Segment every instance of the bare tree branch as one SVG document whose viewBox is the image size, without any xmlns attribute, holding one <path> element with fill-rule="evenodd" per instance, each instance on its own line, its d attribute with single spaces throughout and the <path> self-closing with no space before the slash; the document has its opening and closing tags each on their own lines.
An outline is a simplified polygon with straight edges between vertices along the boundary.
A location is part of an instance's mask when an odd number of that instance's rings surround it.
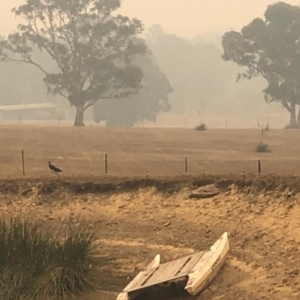
<svg viewBox="0 0 300 300">
<path fill-rule="evenodd" d="M 15 59 L 7 57 L 6 58 L 2 60 L 4 61 L 5 60 L 13 62 L 19 62 L 24 63 L 31 64 L 35 66 L 39 69 L 46 75 L 50 74 L 45 70 L 45 69 L 35 62 L 30 59 L 29 60 L 19 59 Z"/>
</svg>

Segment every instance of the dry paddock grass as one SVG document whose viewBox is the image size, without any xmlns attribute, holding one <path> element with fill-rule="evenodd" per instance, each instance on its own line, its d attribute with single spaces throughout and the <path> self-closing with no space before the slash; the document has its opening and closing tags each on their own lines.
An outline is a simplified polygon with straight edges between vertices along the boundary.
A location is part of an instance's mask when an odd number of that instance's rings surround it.
<svg viewBox="0 0 300 300">
<path fill-rule="evenodd" d="M 260 130 L 209 130 L 201 133 L 191 129 L 154 129 L 136 128 L 132 129 L 116 128 L 89 128 L 20 126 L 1 126 L 0 131 L 0 178 L 15 178 L 22 177 L 21 160 L 21 149 L 25 150 L 26 166 L 26 174 L 28 178 L 47 178 L 51 175 L 47 167 L 48 160 L 63 169 L 65 178 L 82 177 L 90 178 L 104 175 L 104 155 L 108 152 L 108 167 L 109 175 L 122 177 L 145 176 L 148 172 L 150 177 L 165 176 L 176 176 L 184 174 L 184 157 L 188 156 L 188 172 L 193 175 L 212 174 L 240 174 L 244 171 L 248 173 L 255 173 L 257 168 L 257 159 L 261 159 L 263 173 L 283 175 L 299 175 L 300 171 L 299 149 L 300 131 L 296 130 L 272 130 L 265 133 L 262 139 Z M 271 153 L 261 154 L 255 153 L 254 149 L 261 140 L 269 145 L 272 151 Z"/>
<path fill-rule="evenodd" d="M 229 258 L 223 270 L 205 292 L 195 299 L 210 300 L 275 299 L 300 299 L 299 257 L 300 229 L 300 199 L 298 178 L 283 179 L 283 175 L 300 175 L 299 146 L 300 130 L 273 130 L 266 132 L 262 142 L 269 143 L 272 153 L 258 154 L 253 151 L 262 138 L 259 130 L 209 130 L 205 132 L 197 132 L 193 130 L 157 129 L 122 129 L 16 126 L 12 127 L 0 127 L 0 214 L 10 217 L 22 214 L 43 221 L 47 225 L 58 224 L 73 212 L 86 218 L 97 231 L 101 242 L 100 255 L 107 258 L 101 269 L 99 280 L 100 288 L 111 293 L 97 292 L 81 296 L 75 300 L 116 300 L 116 295 L 136 273 L 136 268 L 143 269 L 157 253 L 161 253 L 164 261 L 185 255 L 191 251 L 207 249 L 224 231 L 229 232 L 231 249 Z M 153 188 L 126 190 L 106 194 L 100 190 L 93 190 L 78 193 L 68 183 L 81 186 L 81 183 L 111 181 L 112 177 L 102 178 L 105 152 L 109 154 L 109 175 L 121 177 L 144 176 L 148 171 L 150 177 L 182 175 L 184 170 L 184 156 L 188 156 L 190 174 L 203 176 L 203 169 L 209 174 L 223 174 L 225 179 L 228 173 L 236 174 L 256 172 L 257 159 L 261 159 L 264 173 L 279 175 L 278 185 L 282 185 L 281 191 L 272 187 L 256 195 L 246 193 L 233 187 L 211 199 L 192 201 L 187 198 L 193 186 L 185 187 L 177 193 L 163 193 Z M 54 180 L 47 166 L 48 159 L 65 171 L 60 181 Z M 25 150 L 27 173 L 25 179 L 17 180 L 22 177 L 21 166 L 21 149 Z M 267 183 L 273 183 L 273 176 L 266 176 Z M 155 300 L 168 300 L 164 297 L 156 296 Z M 257 178 L 256 187 L 262 178 Z M 289 181 L 293 187 L 287 189 Z"/>
</svg>

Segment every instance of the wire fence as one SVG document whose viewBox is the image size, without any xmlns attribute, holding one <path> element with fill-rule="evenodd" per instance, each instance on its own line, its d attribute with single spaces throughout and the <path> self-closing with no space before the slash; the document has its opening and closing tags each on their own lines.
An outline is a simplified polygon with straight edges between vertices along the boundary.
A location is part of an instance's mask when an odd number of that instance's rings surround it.
<svg viewBox="0 0 300 300">
<path fill-rule="evenodd" d="M 144 159 L 148 157 L 144 154 L 142 158 L 139 154 L 129 159 L 125 156 L 116 155 L 115 153 L 103 153 L 102 157 L 97 156 L 88 161 L 87 160 L 73 157 L 68 160 L 61 157 L 56 159 L 51 163 L 62 170 L 62 172 L 51 171 L 53 174 L 70 177 L 75 176 L 115 176 L 122 177 L 141 176 L 150 177 L 169 176 L 192 175 L 200 176 L 211 175 L 231 174 L 238 175 L 244 178 L 249 174 L 273 174 L 275 173 L 283 175 L 282 168 L 285 164 L 275 163 L 271 160 L 253 159 L 241 161 L 237 160 L 228 160 L 224 161 L 220 160 L 200 160 L 198 156 L 193 155 L 189 156 L 183 156 L 182 158 L 162 159 L 149 154 L 149 159 Z M 10 172 L 4 174 L 18 177 L 38 177 L 49 176 L 51 169 L 49 169 L 48 161 L 28 155 L 23 148 L 20 152 L 19 166 L 14 168 L 10 168 Z M 286 174 L 292 174 L 290 168 Z M 293 166 L 298 169 L 295 165 Z"/>
</svg>

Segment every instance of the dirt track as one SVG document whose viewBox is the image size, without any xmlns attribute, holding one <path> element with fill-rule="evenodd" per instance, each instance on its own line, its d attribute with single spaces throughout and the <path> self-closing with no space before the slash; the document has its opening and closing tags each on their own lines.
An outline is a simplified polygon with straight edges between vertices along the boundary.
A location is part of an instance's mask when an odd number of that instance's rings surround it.
<svg viewBox="0 0 300 300">
<path fill-rule="evenodd" d="M 100 266 L 102 274 L 98 282 L 101 288 L 114 293 L 101 296 L 100 292 L 79 299 L 115 299 L 115 293 L 123 288 L 129 280 L 159 252 L 164 261 L 188 254 L 196 250 L 206 249 L 225 231 L 229 232 L 231 250 L 229 258 L 223 270 L 199 299 L 203 300 L 266 299 L 300 299 L 300 280 L 299 276 L 300 262 L 299 248 L 300 236 L 300 198 L 297 194 L 299 178 L 282 178 L 266 177 L 257 179 L 253 184 L 253 180 L 244 183 L 240 180 L 214 178 L 198 180 L 187 178 L 171 182 L 156 181 L 150 182 L 138 181 L 95 183 L 89 183 L 54 181 L 1 181 L 0 186 L 0 209 L 4 215 L 9 216 L 18 214 L 29 215 L 53 225 L 72 214 L 85 216 L 98 233 L 104 263 Z M 204 200 L 189 200 L 188 196 L 193 187 L 216 181 L 222 190 L 220 195 Z M 166 300 L 166 297 L 159 298 L 155 300 Z"/>
</svg>

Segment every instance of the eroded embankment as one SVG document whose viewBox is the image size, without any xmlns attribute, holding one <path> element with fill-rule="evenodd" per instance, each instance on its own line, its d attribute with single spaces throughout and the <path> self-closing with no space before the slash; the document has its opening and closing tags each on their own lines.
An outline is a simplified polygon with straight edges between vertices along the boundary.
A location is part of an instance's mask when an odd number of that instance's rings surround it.
<svg viewBox="0 0 300 300">
<path fill-rule="evenodd" d="M 298 277 L 300 266 L 299 244 L 300 240 L 300 199 L 298 195 L 300 184 L 299 178 L 264 177 L 243 179 L 230 177 L 190 178 L 185 177 L 174 180 L 138 180 L 106 179 L 101 182 L 45 181 L 12 181 L 0 183 L 0 208 L 3 216 L 9 217 L 21 214 L 42 220 L 46 226 L 50 225 L 54 226 L 71 214 L 76 215 L 80 214 L 96 229 L 100 242 L 99 250 L 101 257 L 99 283 L 100 287 L 106 290 L 118 291 L 159 252 L 164 260 L 173 259 L 196 250 L 206 249 L 225 231 L 229 231 L 231 250 L 230 255 L 224 269 L 208 289 L 202 294 L 201 299 L 299 299 L 300 280 Z M 214 182 L 220 190 L 220 194 L 208 199 L 195 200 L 189 199 L 190 192 L 197 187 L 206 185 Z M 155 300 L 167 300 L 160 297 Z"/>
</svg>

